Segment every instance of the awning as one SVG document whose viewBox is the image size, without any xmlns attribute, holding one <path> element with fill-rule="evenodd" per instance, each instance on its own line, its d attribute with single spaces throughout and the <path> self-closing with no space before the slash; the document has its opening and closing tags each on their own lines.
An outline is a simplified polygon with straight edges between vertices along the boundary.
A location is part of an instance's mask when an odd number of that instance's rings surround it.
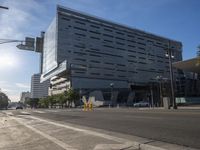
<svg viewBox="0 0 200 150">
<path fill-rule="evenodd" d="M 173 66 L 174 67 L 178 69 L 179 69 L 190 72 L 199 73 L 200 73 L 200 57 L 195 57 L 197 58 L 194 58 L 182 61 L 176 62 L 172 64 Z"/>
</svg>

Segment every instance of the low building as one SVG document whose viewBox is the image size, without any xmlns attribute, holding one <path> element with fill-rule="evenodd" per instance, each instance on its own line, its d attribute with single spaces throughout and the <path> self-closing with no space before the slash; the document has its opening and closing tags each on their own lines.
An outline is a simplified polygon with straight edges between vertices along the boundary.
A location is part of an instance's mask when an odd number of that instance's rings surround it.
<svg viewBox="0 0 200 150">
<path fill-rule="evenodd" d="M 28 91 L 26 92 L 22 92 L 20 96 L 20 102 L 22 103 L 26 102 L 24 101 L 30 99 L 30 92 Z"/>
</svg>

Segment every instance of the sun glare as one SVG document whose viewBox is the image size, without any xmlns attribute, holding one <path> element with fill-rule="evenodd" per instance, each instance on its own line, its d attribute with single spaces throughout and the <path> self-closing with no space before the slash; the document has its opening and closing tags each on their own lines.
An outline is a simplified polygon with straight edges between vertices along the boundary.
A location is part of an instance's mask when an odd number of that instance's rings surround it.
<svg viewBox="0 0 200 150">
<path fill-rule="evenodd" d="M 0 58 L 0 68 L 1 70 L 4 69 L 14 68 L 16 66 L 17 62 L 16 58 L 12 55 L 10 54 L 3 54 L 5 55 L 1 55 Z"/>
</svg>

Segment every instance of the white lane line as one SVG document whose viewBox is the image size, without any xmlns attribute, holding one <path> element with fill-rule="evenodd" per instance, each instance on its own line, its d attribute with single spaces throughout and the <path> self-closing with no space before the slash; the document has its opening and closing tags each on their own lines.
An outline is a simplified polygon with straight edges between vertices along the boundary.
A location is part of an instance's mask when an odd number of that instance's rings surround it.
<svg viewBox="0 0 200 150">
<path fill-rule="evenodd" d="M 31 114 L 25 111 L 22 111 L 21 114 L 25 115 L 29 115 Z"/>
<path fill-rule="evenodd" d="M 78 150 L 69 145 L 51 136 L 40 131 L 36 129 L 31 126 L 24 123 L 23 122 L 22 120 L 21 122 L 19 118 L 11 117 L 19 123 L 19 124 L 23 125 L 28 128 L 44 137 L 49 140 L 61 147 L 66 150 Z"/>
<path fill-rule="evenodd" d="M 113 141 L 126 144 L 127 145 L 138 145 L 138 142 L 133 142 L 126 139 L 124 139 L 117 137 L 101 133 L 98 132 L 85 129 L 83 129 L 67 125 L 54 122 L 47 120 L 42 119 L 37 117 L 29 116 L 29 117 L 33 119 L 43 121 L 41 122 L 46 122 L 46 123 L 61 127 L 62 127 L 72 130 L 85 133 L 86 134 L 95 136 L 99 137 Z"/>
<path fill-rule="evenodd" d="M 127 143 L 123 144 L 97 144 L 93 150 L 123 150 L 127 149 L 127 150 L 131 148 L 131 150 L 136 150 L 136 147 L 135 149 L 132 145 L 131 145 Z M 139 149 L 137 147 L 137 150 Z"/>
<path fill-rule="evenodd" d="M 13 116 L 13 113 L 11 112 L 6 112 L 5 111 L 6 115 Z"/>
<path fill-rule="evenodd" d="M 43 111 L 35 110 L 34 112 L 44 114 L 42 113 L 46 113 Z"/>
<path fill-rule="evenodd" d="M 48 112 L 54 112 L 52 113 L 60 112 L 57 110 L 44 110 Z"/>
</svg>

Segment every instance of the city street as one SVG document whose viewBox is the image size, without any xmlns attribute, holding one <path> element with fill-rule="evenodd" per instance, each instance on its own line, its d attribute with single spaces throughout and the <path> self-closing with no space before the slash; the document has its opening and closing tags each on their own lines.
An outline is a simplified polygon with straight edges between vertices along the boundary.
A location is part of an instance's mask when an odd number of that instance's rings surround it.
<svg viewBox="0 0 200 150">
<path fill-rule="evenodd" d="M 46 1 L 32 0 L 25 1 L 15 0 L 1 0 L 0 7 L 0 136 L 0 150 L 200 150 L 200 32 L 199 28 L 200 24 L 200 0 L 185 1 L 175 0 L 150 0 L 146 1 L 134 0 L 108 0 L 65 0 Z"/>
<path fill-rule="evenodd" d="M 161 145 L 156 143 L 159 141 L 174 144 L 180 145 L 188 147 L 200 149 L 200 118 L 200 110 L 163 110 L 155 109 L 157 110 L 143 109 L 135 109 L 131 108 L 127 109 L 121 108 L 99 108 L 92 111 L 85 112 L 79 109 L 53 109 L 21 110 L 3 111 L 8 115 L 15 118 L 21 118 L 16 120 L 26 126 L 26 122 L 29 125 L 35 124 L 33 125 L 35 126 L 27 127 L 38 133 L 35 128 L 39 128 L 39 130 L 41 125 L 42 130 L 48 129 L 46 133 L 50 132 L 49 127 L 53 130 L 61 132 L 58 128 L 59 126 L 63 128 L 66 124 L 69 130 L 72 127 L 78 127 L 74 130 L 84 129 L 84 132 L 89 133 L 89 139 L 93 136 L 98 135 L 96 140 L 93 141 L 94 137 L 90 141 L 90 148 L 86 148 L 88 145 L 84 148 L 89 149 L 94 149 L 96 144 L 97 146 L 99 143 L 121 144 L 126 147 L 128 142 L 128 146 L 130 145 L 131 141 L 135 141 L 144 143 L 147 142 L 153 145 Z M 75 135 L 69 131 L 65 131 L 66 134 L 71 133 L 66 137 L 73 139 Z M 76 149 L 81 149 L 81 143 L 77 148 L 77 142 L 72 144 Z M 65 140 L 65 138 L 62 133 L 62 137 L 61 135 L 57 136 Z M 105 133 L 105 135 L 101 135 L 99 138 L 99 133 Z M 114 135 L 114 137 L 110 137 L 107 135 Z M 90 131 L 95 131 L 95 133 L 90 133 Z M 53 125 L 58 127 L 50 127 Z M 96 148 L 98 150 L 98 146 Z M 72 137 L 68 136 L 71 135 Z"/>
</svg>

